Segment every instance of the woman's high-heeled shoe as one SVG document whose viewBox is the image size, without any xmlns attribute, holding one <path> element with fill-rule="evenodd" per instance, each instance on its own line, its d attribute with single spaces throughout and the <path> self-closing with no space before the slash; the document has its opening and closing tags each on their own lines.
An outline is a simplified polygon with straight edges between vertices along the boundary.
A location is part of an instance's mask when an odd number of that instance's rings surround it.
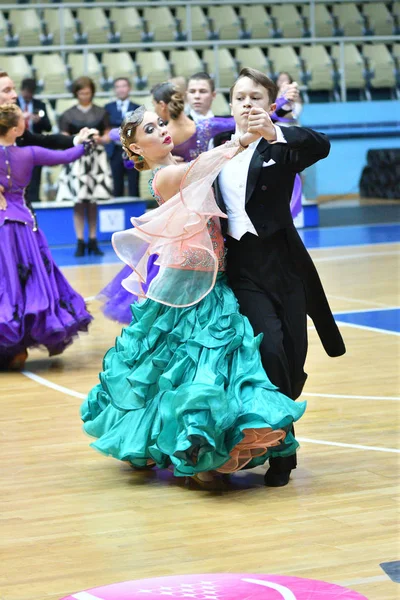
<svg viewBox="0 0 400 600">
<path fill-rule="evenodd" d="M 90 255 L 92 254 L 96 256 L 103 256 L 104 254 L 100 249 L 98 246 L 97 239 L 95 238 L 90 238 L 88 244 L 88 254 Z"/>
<path fill-rule="evenodd" d="M 195 474 L 192 476 L 187 478 L 189 485 L 193 482 L 196 486 L 206 490 L 213 491 L 221 491 L 226 490 L 227 486 L 225 481 L 219 477 L 213 474 L 210 478 L 205 478 L 201 477 L 201 474 Z M 211 475 L 210 471 L 206 473 Z"/>
<path fill-rule="evenodd" d="M 84 241 L 85 240 L 78 239 L 77 241 L 77 245 L 76 250 L 74 254 L 75 257 L 83 257 L 85 254 L 86 245 Z"/>
<path fill-rule="evenodd" d="M 28 354 L 26 350 L 23 350 L 23 351 L 13 357 L 11 361 L 10 361 L 8 365 L 8 369 L 13 371 L 22 370 L 24 367 Z"/>
</svg>

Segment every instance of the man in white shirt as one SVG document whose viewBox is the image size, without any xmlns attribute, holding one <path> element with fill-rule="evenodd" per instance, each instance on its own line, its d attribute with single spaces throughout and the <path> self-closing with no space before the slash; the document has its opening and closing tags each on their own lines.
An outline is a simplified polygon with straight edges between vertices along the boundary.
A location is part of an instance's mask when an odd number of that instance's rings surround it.
<svg viewBox="0 0 400 600">
<path fill-rule="evenodd" d="M 186 94 L 187 102 L 190 108 L 189 114 L 196 123 L 197 121 L 212 118 L 214 115 L 211 108 L 216 95 L 214 81 L 207 72 L 199 72 L 189 78 Z"/>
<path fill-rule="evenodd" d="M 231 90 L 231 109 L 236 122 L 238 134 L 248 131 L 259 133 L 260 138 L 246 150 L 229 161 L 220 174 L 215 187 L 217 201 L 222 211 L 228 215 L 228 221 L 222 220 L 223 231 L 226 235 L 228 280 L 239 302 L 241 312 L 248 317 L 255 334 L 263 334 L 260 350 L 263 365 L 270 380 L 285 394 L 294 400 L 300 396 L 307 376 L 304 371 L 307 348 L 307 313 L 312 318 L 325 349 L 330 356 L 339 356 L 345 352 L 344 344 L 331 312 L 316 269 L 293 224 L 290 209 L 290 201 L 296 174 L 329 154 L 330 145 L 326 136 L 309 129 L 298 127 L 287 127 L 283 130 L 272 123 L 270 116 L 276 108 L 277 87 L 264 73 L 245 67 Z M 270 458 L 270 467 L 265 477 L 265 484 L 276 487 L 286 485 L 297 463 L 295 454 L 287 457 Z"/>
</svg>

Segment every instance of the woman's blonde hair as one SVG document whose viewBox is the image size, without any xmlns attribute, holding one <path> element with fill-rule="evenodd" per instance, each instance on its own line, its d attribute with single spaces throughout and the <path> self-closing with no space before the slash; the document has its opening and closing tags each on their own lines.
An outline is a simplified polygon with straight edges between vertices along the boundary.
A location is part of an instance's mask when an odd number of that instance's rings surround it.
<svg viewBox="0 0 400 600">
<path fill-rule="evenodd" d="M 146 107 L 142 105 L 135 110 L 126 115 L 119 131 L 123 149 L 128 157 L 134 164 L 134 168 L 139 171 L 149 170 L 150 168 L 143 157 L 133 152 L 129 147 L 135 140 L 137 127 L 143 122 L 144 115 L 146 111 Z"/>
<path fill-rule="evenodd" d="M 167 105 L 170 117 L 172 120 L 176 120 L 184 110 L 185 104 L 184 95 L 170 82 L 165 82 L 155 85 L 151 91 L 152 97 L 157 103 L 163 101 Z"/>
<path fill-rule="evenodd" d="M 19 122 L 20 117 L 22 113 L 20 108 L 15 104 L 4 104 L 0 106 L 0 135 L 5 135 L 12 128 L 17 126 Z"/>
</svg>

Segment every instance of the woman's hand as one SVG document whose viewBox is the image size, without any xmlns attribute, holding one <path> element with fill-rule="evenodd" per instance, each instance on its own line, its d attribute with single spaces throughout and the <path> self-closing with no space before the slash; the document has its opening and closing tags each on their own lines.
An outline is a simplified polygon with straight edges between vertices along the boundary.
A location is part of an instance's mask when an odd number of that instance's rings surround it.
<svg viewBox="0 0 400 600">
<path fill-rule="evenodd" d="M 93 128 L 83 127 L 75 137 L 74 140 L 74 144 L 77 145 L 89 140 L 89 138 L 93 139 L 96 143 L 96 138 L 98 138 L 99 134 L 98 130 Z"/>
<path fill-rule="evenodd" d="M 4 188 L 1 184 L 0 186 L 0 210 L 1 210 L 5 211 L 7 208 L 7 202 L 4 196 L 3 197 Z"/>
</svg>

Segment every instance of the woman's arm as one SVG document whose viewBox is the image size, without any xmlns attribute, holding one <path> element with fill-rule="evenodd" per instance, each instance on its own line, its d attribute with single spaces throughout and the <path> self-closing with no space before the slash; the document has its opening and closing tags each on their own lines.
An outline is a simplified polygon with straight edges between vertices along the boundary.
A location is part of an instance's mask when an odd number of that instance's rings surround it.
<svg viewBox="0 0 400 600">
<path fill-rule="evenodd" d="M 109 130 L 108 134 L 110 141 L 115 142 L 120 142 L 120 139 L 119 128 L 113 128 Z"/>
<path fill-rule="evenodd" d="M 83 144 L 62 151 L 52 150 L 40 147 L 31 147 L 31 151 L 32 153 L 34 166 L 52 166 L 62 164 L 67 164 L 76 160 L 83 156 L 85 149 Z"/>
<path fill-rule="evenodd" d="M 157 181 L 157 190 L 164 201 L 168 200 L 178 193 L 183 178 L 186 172 L 192 163 L 185 163 L 177 165 L 170 165 L 158 171 L 156 175 Z M 243 151 L 251 143 L 257 140 L 261 136 L 257 133 L 247 133 L 243 134 L 233 143 L 237 143 L 237 153 Z M 216 158 L 220 155 L 224 153 L 224 145 L 218 147 L 203 153 L 197 158 L 195 162 L 206 155 L 212 157 L 214 153 Z"/>
</svg>

